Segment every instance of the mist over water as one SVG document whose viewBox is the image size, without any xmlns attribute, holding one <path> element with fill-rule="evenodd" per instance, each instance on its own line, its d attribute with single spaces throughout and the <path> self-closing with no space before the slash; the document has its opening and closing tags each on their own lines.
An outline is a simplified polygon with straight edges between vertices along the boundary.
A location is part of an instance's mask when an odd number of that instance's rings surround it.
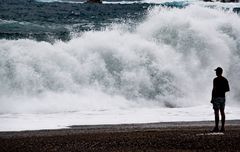
<svg viewBox="0 0 240 152">
<path fill-rule="evenodd" d="M 50 113 L 70 111 L 93 110 L 125 109 L 133 107 L 185 107 L 209 104 L 212 86 L 212 80 L 215 76 L 214 69 L 219 66 L 223 67 L 225 76 L 229 79 L 231 92 L 227 97 L 228 102 L 237 104 L 240 98 L 240 87 L 239 83 L 240 71 L 240 16 L 231 12 L 194 5 L 190 5 L 183 9 L 173 8 L 155 7 L 149 11 L 145 19 L 137 24 L 132 30 L 128 24 L 114 24 L 99 31 L 86 31 L 66 42 L 58 41 L 54 43 L 36 41 L 27 39 L 12 40 L 0 39 L 0 48 L 0 113 Z"/>
</svg>

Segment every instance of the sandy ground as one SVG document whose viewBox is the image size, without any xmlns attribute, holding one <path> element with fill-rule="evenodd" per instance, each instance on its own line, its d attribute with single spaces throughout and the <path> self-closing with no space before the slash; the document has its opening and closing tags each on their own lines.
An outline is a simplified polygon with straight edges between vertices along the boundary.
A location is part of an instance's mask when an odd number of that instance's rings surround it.
<svg viewBox="0 0 240 152">
<path fill-rule="evenodd" d="M 16 132 L 0 132 L 0 152 L 59 152 L 82 151 L 86 152 L 90 151 L 103 152 L 112 152 L 110 151 L 118 152 L 122 151 L 131 152 L 133 151 L 140 152 L 144 151 L 149 152 L 163 151 L 162 152 L 170 151 L 174 152 L 179 151 L 240 151 L 240 120 L 233 120 L 231 121 L 227 121 L 226 126 L 226 132 L 223 134 L 220 133 L 216 134 L 211 134 L 210 131 L 213 128 L 214 122 L 207 121 L 201 122 L 183 122 L 161 123 L 135 124 L 114 125 L 84 126 L 69 126 L 69 129 L 49 130 L 26 131 Z"/>
</svg>

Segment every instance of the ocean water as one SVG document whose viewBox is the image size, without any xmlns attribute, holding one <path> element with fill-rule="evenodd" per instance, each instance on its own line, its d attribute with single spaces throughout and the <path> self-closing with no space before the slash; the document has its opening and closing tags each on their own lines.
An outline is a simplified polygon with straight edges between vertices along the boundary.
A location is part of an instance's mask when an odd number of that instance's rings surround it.
<svg viewBox="0 0 240 152">
<path fill-rule="evenodd" d="M 213 111 L 210 104 L 212 81 L 215 76 L 214 69 L 219 66 L 223 67 L 225 75 L 229 80 L 231 90 L 227 95 L 227 105 L 226 109 L 227 119 L 239 119 L 240 109 L 240 28 L 239 3 L 207 3 L 199 1 L 147 1 L 103 1 L 103 4 L 86 4 L 81 1 L 74 0 L 70 1 L 64 0 L 0 0 L 0 114 L 0 131 L 62 128 L 72 125 L 117 124 L 126 123 L 141 123 L 171 121 L 190 121 L 213 120 Z"/>
</svg>

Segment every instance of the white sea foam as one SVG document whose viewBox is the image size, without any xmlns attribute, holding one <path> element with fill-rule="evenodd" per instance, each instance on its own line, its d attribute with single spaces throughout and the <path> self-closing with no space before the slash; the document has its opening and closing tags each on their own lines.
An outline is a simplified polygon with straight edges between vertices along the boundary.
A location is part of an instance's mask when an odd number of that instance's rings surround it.
<svg viewBox="0 0 240 152">
<path fill-rule="evenodd" d="M 12 131 L 29 130 L 50 129 L 65 128 L 72 125 L 94 125 L 109 124 L 113 124 L 142 123 L 165 122 L 190 121 L 198 121 L 200 120 L 205 121 L 214 120 L 213 110 L 207 106 L 196 106 L 198 107 L 180 108 L 158 108 L 154 107 L 150 108 L 140 108 L 116 109 L 112 111 L 103 110 L 99 111 L 78 111 L 47 114 L 8 114 L 0 115 L 0 121 L 1 119 L 0 127 L 0 131 Z M 239 119 L 240 114 L 239 107 L 226 107 L 226 115 L 228 120 L 234 120 Z"/>
<path fill-rule="evenodd" d="M 173 111 L 169 108 L 175 107 L 177 118 L 172 120 L 180 119 L 193 120 L 206 120 L 205 116 L 187 114 L 182 117 L 182 112 L 195 109 L 194 107 L 209 104 L 211 94 L 212 80 L 215 75 L 213 69 L 219 66 L 223 67 L 225 76 L 229 79 L 231 90 L 227 100 L 229 105 L 238 105 L 240 88 L 239 82 L 240 72 L 240 17 L 236 14 L 216 9 L 205 8 L 200 6 L 193 5 L 182 9 L 157 7 L 151 10 L 145 20 L 137 25 L 136 29 L 130 31 L 122 26 L 116 25 L 101 31 L 91 31 L 83 33 L 80 37 L 76 37 L 68 42 L 57 42 L 53 44 L 24 39 L 18 40 L 0 40 L 0 112 L 1 128 L 8 127 L 13 123 L 23 120 L 24 116 L 40 115 L 52 126 L 56 127 L 60 124 L 44 117 L 54 114 L 54 119 L 61 119 L 64 114 L 73 112 L 72 119 L 68 121 L 64 119 L 64 124 L 77 123 L 81 124 L 116 123 L 135 122 L 132 117 L 125 117 L 128 113 L 131 114 L 134 110 L 141 114 L 141 109 L 148 109 L 150 114 L 146 119 L 139 119 L 139 122 L 161 121 L 162 119 L 152 119 L 158 114 L 166 118 L 171 116 L 161 111 Z M 236 118 L 239 111 L 234 109 L 231 118 Z M 100 121 L 94 121 L 97 116 L 102 116 Z M 29 118 L 29 123 L 33 120 Z M 30 129 L 24 127 L 20 129 Z"/>
</svg>

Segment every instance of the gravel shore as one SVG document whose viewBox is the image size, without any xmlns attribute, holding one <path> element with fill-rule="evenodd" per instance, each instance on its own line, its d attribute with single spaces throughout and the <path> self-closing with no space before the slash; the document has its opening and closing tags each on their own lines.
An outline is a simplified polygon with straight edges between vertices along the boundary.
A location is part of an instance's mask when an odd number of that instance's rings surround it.
<svg viewBox="0 0 240 152">
<path fill-rule="evenodd" d="M 234 120 L 232 121 L 227 121 L 226 128 L 226 132 L 223 134 L 210 134 L 210 131 L 215 123 L 210 121 L 196 122 L 184 122 L 162 123 L 135 124 L 113 125 L 78 126 L 71 126 L 67 129 L 51 130 L 24 131 L 16 132 L 0 132 L 0 152 L 60 152 L 81 151 L 88 152 L 92 151 L 97 152 L 124 152 L 122 151 L 129 152 L 135 151 L 139 152 L 148 151 L 146 152 L 159 151 L 166 152 L 170 151 L 174 152 L 179 151 L 240 151 L 240 120 Z"/>
</svg>

